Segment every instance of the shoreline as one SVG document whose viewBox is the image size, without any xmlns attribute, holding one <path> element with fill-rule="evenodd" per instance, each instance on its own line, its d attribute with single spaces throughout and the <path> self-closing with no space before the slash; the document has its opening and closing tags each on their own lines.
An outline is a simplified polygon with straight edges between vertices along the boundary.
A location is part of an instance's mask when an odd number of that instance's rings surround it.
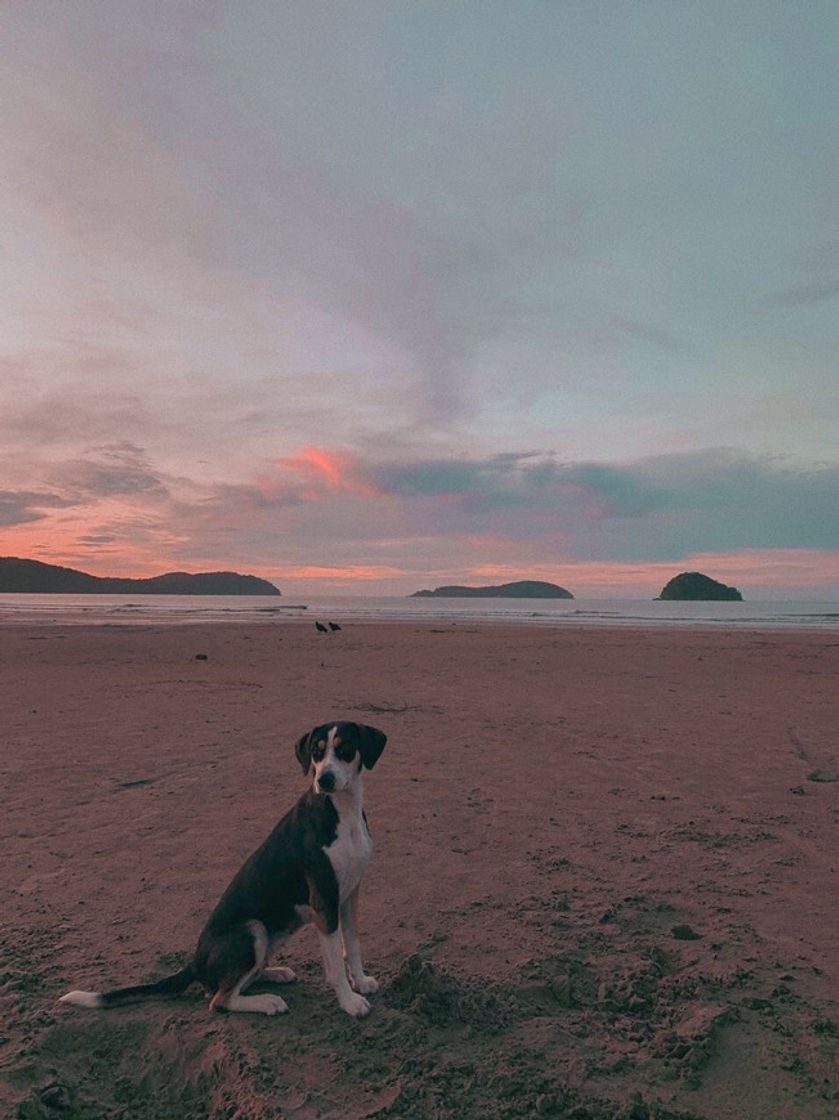
<svg viewBox="0 0 839 1120">
<path fill-rule="evenodd" d="M 483 617 L 420 616 L 386 617 L 363 615 L 348 618 L 333 611 L 335 621 L 339 618 L 342 631 L 362 627 L 412 627 L 441 630 L 478 626 L 490 629 L 502 629 L 568 632 L 709 633 L 796 635 L 823 635 L 827 637 L 839 635 L 839 619 L 819 623 L 794 621 L 772 621 L 757 618 L 740 621 L 717 619 L 572 618 L 507 616 L 489 618 Z M 243 629 L 250 626 L 256 629 L 282 628 L 287 626 L 315 628 L 315 621 L 326 619 L 328 612 L 323 610 L 319 619 L 314 610 L 306 616 L 264 617 L 253 615 L 238 618 L 216 617 L 103 617 L 96 621 L 89 618 L 0 617 L 0 634 L 29 629 L 43 629 L 91 631 L 108 630 L 142 631 L 147 630 Z"/>
</svg>

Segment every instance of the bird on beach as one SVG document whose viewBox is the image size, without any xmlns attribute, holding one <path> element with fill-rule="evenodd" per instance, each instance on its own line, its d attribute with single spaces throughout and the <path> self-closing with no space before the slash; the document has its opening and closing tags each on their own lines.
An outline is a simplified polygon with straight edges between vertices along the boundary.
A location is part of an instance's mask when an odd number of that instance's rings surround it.
<svg viewBox="0 0 839 1120">
<path fill-rule="evenodd" d="M 327 627 L 318 621 L 315 621 L 315 627 L 318 632 L 326 633 L 328 632 Z"/>
<path fill-rule="evenodd" d="M 328 624 L 330 631 L 339 631 L 343 628 L 339 624 L 329 621 Z"/>
</svg>

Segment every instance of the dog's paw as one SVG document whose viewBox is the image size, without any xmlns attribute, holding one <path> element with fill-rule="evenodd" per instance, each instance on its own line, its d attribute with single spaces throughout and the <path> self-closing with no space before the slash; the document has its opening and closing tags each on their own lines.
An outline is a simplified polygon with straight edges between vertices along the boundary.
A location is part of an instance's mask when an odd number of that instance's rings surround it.
<svg viewBox="0 0 839 1120">
<path fill-rule="evenodd" d="M 379 987 L 378 981 L 371 976 L 363 975 L 358 980 L 354 980 L 353 985 L 356 991 L 364 995 L 374 994 L 378 991 Z"/>
<path fill-rule="evenodd" d="M 362 1017 L 368 1014 L 370 1010 L 370 1004 L 363 996 L 355 992 L 351 992 L 349 995 L 339 1000 L 342 1010 L 353 1017 Z"/>
<path fill-rule="evenodd" d="M 261 1012 L 270 1016 L 288 1012 L 288 1006 L 284 1000 L 279 996 L 266 993 L 250 997 L 252 1001 L 252 1010 Z"/>
<path fill-rule="evenodd" d="M 296 975 L 292 969 L 284 966 L 273 966 L 263 970 L 262 977 L 266 981 L 278 983 L 290 983 L 296 981 Z"/>
</svg>

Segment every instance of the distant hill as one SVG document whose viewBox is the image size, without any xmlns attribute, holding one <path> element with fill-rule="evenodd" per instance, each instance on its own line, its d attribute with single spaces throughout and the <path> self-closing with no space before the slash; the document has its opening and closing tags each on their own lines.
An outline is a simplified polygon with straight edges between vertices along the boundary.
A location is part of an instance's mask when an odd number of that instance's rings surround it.
<svg viewBox="0 0 839 1120">
<path fill-rule="evenodd" d="M 663 588 L 658 598 L 662 600 L 725 601 L 742 601 L 743 596 L 738 589 L 724 584 L 698 572 L 685 572 L 674 577 Z"/>
<path fill-rule="evenodd" d="M 98 577 L 76 570 L 32 560 L 0 556 L 0 593 L 132 594 L 225 595 L 265 595 L 278 596 L 282 593 L 271 583 L 258 577 L 230 572 L 197 573 L 173 572 L 145 579 Z"/>
<path fill-rule="evenodd" d="M 442 586 L 432 590 L 419 590 L 409 597 L 475 597 L 498 598 L 547 598 L 574 599 L 573 594 L 558 585 L 541 581 L 517 581 L 496 586 L 473 587 L 453 585 Z"/>
</svg>

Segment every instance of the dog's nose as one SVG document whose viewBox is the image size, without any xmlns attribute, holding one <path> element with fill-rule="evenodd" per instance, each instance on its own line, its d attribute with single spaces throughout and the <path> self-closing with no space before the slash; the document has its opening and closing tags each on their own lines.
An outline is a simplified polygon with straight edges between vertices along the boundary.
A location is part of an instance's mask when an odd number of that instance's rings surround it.
<svg viewBox="0 0 839 1120">
<path fill-rule="evenodd" d="M 326 770 L 319 775 L 318 780 L 319 788 L 324 792 L 330 792 L 334 790 L 335 784 L 335 776 L 332 771 Z"/>
</svg>

